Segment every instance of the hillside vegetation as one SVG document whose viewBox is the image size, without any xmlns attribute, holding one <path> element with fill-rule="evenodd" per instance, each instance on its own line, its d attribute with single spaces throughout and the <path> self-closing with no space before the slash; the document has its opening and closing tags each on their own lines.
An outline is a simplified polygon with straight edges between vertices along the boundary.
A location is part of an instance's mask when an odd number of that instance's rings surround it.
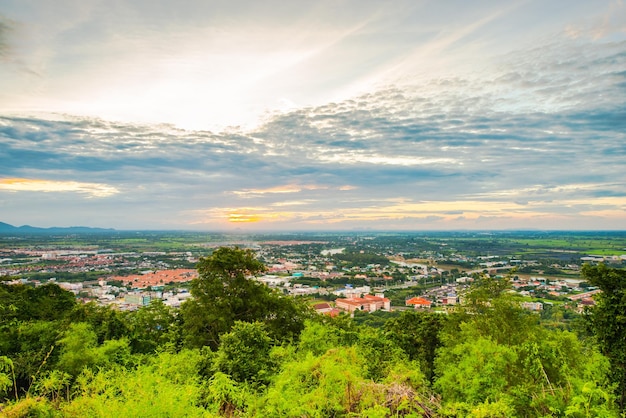
<svg viewBox="0 0 626 418">
<path fill-rule="evenodd" d="M 584 268 L 585 279 L 604 290 L 590 314 L 581 316 L 577 331 L 568 331 L 542 323 L 540 316 L 520 308 L 518 299 L 508 291 L 508 279 L 482 278 L 465 297 L 465 303 L 447 315 L 409 310 L 387 319 L 381 327 L 359 325 L 346 315 L 333 318 L 312 313 L 306 304 L 281 295 L 248 277 L 265 270 L 252 251 L 222 247 L 198 263 L 199 278 L 192 283 L 192 298 L 176 311 L 157 301 L 135 312 L 122 312 L 90 304 L 76 304 L 73 295 L 52 283 L 38 288 L 0 283 L 0 416 L 16 417 L 438 417 L 623 417 L 626 382 L 626 295 L 626 272 L 601 266 Z"/>
</svg>

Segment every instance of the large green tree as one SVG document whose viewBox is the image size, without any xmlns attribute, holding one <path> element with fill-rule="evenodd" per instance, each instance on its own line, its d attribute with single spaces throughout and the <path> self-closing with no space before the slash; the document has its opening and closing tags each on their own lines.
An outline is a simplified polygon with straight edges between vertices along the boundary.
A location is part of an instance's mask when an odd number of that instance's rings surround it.
<svg viewBox="0 0 626 418">
<path fill-rule="evenodd" d="M 69 323 L 84 322 L 89 324 L 95 332 L 97 336 L 97 340 L 98 344 L 102 344 L 105 340 L 114 339 L 118 339 L 127 336 L 129 333 L 128 325 L 125 320 L 126 313 L 115 309 L 109 306 L 100 306 L 94 302 L 90 302 L 85 304 L 79 304 L 68 314 L 67 319 Z"/>
<path fill-rule="evenodd" d="M 287 298 L 255 280 L 253 276 L 266 270 L 264 264 L 257 260 L 253 250 L 227 247 L 221 247 L 214 251 L 212 255 L 201 259 L 198 265 L 199 278 L 192 281 L 191 286 L 192 299 L 185 302 L 181 307 L 185 343 L 191 347 L 210 346 L 213 350 L 218 347 L 221 335 L 230 331 L 235 321 L 252 322 L 258 321 L 264 323 L 270 337 L 280 340 L 296 337 L 302 331 L 306 310 L 292 299 Z"/>
<path fill-rule="evenodd" d="M 521 308 L 516 297 L 507 291 L 508 281 L 503 279 L 482 278 L 464 298 L 466 302 L 455 315 L 450 315 L 440 335 L 441 347 L 436 351 L 434 388 L 442 395 L 444 416 L 515 416 L 522 417 L 555 416 L 594 416 L 617 417 L 605 377 L 607 372 L 606 362 L 597 350 L 586 346 L 571 332 L 548 329 L 540 324 L 539 316 Z"/>
<path fill-rule="evenodd" d="M 270 356 L 271 340 L 262 323 L 257 323 L 236 322 L 229 333 L 223 335 L 215 360 L 215 369 L 228 375 L 236 382 L 249 382 L 255 384 L 263 384 L 267 383 L 273 367 Z"/>
<path fill-rule="evenodd" d="M 174 309 L 164 304 L 162 300 L 156 299 L 147 306 L 141 308 L 135 312 L 130 312 L 125 319 L 129 329 L 130 342 L 134 352 L 139 353 L 150 353 L 169 345 L 175 347 L 178 339 L 178 330 L 176 316 Z"/>
<path fill-rule="evenodd" d="M 582 271 L 583 276 L 588 283 L 599 288 L 603 292 L 594 296 L 597 305 L 588 311 L 587 319 L 590 329 L 597 339 L 600 349 L 604 355 L 608 357 L 611 367 L 611 379 L 616 385 L 619 406 L 621 411 L 626 410 L 626 270 L 608 268 L 603 263 L 596 266 L 584 265 Z"/>
<path fill-rule="evenodd" d="M 35 377 L 48 371 L 55 363 L 59 353 L 55 348 L 57 342 L 65 328 L 65 319 L 76 306 L 75 295 L 52 283 L 36 287 L 20 284 L 10 285 L 0 282 L 0 356 L 7 356 L 12 362 L 15 381 L 15 390 L 11 391 L 11 395 L 26 393 L 31 385 Z"/>
<path fill-rule="evenodd" d="M 59 342 L 61 346 L 61 352 L 57 368 L 75 377 L 86 367 L 91 367 L 103 361 L 97 348 L 97 336 L 90 325 L 86 323 L 75 323 L 70 325 L 63 338 Z"/>
<path fill-rule="evenodd" d="M 14 285 L 8 285 L 0 282 L 0 325 L 7 323 L 13 320 L 25 321 L 32 320 L 44 320 L 49 321 L 63 318 L 69 312 L 74 308 L 76 304 L 74 294 L 59 287 L 57 284 L 51 283 L 42 286 L 34 287 L 20 284 Z"/>
<path fill-rule="evenodd" d="M 446 317 L 440 314 L 428 312 L 404 311 L 399 317 L 390 319 L 385 325 L 385 331 L 388 338 L 393 341 L 401 347 L 409 357 L 409 359 L 418 361 L 424 373 L 431 383 L 434 377 L 434 362 L 436 355 L 436 351 L 441 344 L 439 333 L 443 327 Z"/>
</svg>

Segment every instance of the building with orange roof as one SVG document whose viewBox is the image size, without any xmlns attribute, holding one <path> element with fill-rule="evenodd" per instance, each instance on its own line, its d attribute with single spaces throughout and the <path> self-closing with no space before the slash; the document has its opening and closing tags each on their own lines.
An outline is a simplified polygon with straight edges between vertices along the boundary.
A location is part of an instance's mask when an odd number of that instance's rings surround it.
<svg viewBox="0 0 626 418">
<path fill-rule="evenodd" d="M 318 303 L 313 306 L 317 313 L 323 313 L 331 311 L 333 309 L 331 305 L 328 303 Z"/>
<path fill-rule="evenodd" d="M 431 307 L 432 303 L 432 302 L 424 298 L 420 297 L 413 297 L 413 298 L 406 300 L 405 305 L 408 306 L 414 306 L 415 309 L 422 309 L 426 308 L 427 309 Z"/>
<path fill-rule="evenodd" d="M 386 298 L 381 294 L 377 294 L 376 296 L 372 295 L 365 295 L 362 297 L 340 298 L 335 300 L 336 307 L 345 310 L 349 312 L 353 312 L 357 310 L 372 312 L 379 310 L 385 310 L 389 311 L 391 308 L 390 303 L 390 299 Z"/>
<path fill-rule="evenodd" d="M 327 312 L 322 313 L 331 317 L 336 317 L 340 315 L 341 311 L 340 309 L 334 308 L 333 309 Z"/>
<path fill-rule="evenodd" d="M 151 272 L 145 274 L 141 274 L 128 276 L 120 276 L 108 277 L 107 280 L 112 281 L 121 281 L 126 286 L 139 289 L 148 287 L 163 286 L 170 283 L 181 283 L 190 281 L 198 277 L 197 271 L 193 269 L 174 269 L 172 270 L 163 270 Z"/>
</svg>

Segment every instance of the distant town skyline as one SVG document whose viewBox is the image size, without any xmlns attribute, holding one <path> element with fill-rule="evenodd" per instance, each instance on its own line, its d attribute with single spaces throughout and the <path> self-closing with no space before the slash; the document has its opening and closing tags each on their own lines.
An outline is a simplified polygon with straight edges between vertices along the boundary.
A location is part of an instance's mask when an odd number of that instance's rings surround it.
<svg viewBox="0 0 626 418">
<path fill-rule="evenodd" d="M 126 1 L 120 2 L 7 0 L 0 5 L 0 222 L 41 227 L 84 226 L 123 229 L 185 229 L 226 231 L 548 229 L 579 230 L 626 230 L 626 5 L 623 1 L 462 1 L 364 0 L 303 2 L 265 1 Z"/>
</svg>

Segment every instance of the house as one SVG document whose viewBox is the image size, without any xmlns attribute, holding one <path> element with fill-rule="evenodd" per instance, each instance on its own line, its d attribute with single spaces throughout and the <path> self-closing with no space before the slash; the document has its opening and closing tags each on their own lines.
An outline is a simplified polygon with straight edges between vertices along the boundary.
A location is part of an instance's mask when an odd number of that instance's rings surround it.
<svg viewBox="0 0 626 418">
<path fill-rule="evenodd" d="M 389 311 L 391 309 L 390 304 L 390 299 L 386 298 L 381 294 L 377 294 L 376 296 L 367 294 L 362 297 L 339 298 L 334 301 L 338 309 L 339 308 L 351 312 L 358 310 L 372 312 L 379 310 L 385 310 Z"/>
<path fill-rule="evenodd" d="M 543 303 L 539 302 L 522 302 L 521 305 L 522 308 L 525 309 L 532 311 L 536 311 L 535 312 L 543 310 Z"/>
<path fill-rule="evenodd" d="M 583 298 L 578 301 L 576 308 L 577 312 L 581 314 L 584 313 L 585 309 L 593 306 L 597 303 L 591 298 Z"/>
<path fill-rule="evenodd" d="M 569 299 L 573 301 L 589 298 L 591 297 L 595 294 L 599 293 L 602 291 L 600 289 L 596 289 L 591 291 L 574 295 L 568 296 L 568 300 Z"/>
<path fill-rule="evenodd" d="M 289 284 L 290 277 L 283 276 L 269 275 L 265 275 L 260 277 L 256 278 L 256 280 L 270 287 L 285 286 Z"/>
<path fill-rule="evenodd" d="M 449 293 L 444 297 L 442 299 L 442 303 L 445 305 L 456 305 L 458 300 L 457 297 L 458 296 L 454 293 Z"/>
<path fill-rule="evenodd" d="M 319 303 L 315 305 L 314 306 L 314 310 L 315 309 L 317 313 L 327 315 L 331 317 L 335 317 L 339 315 L 341 312 L 338 308 L 333 308 L 330 304 L 326 303 Z"/>
<path fill-rule="evenodd" d="M 332 308 L 330 304 L 326 303 L 319 303 L 314 305 L 314 309 L 315 309 L 317 313 L 326 313 L 332 311 L 333 308 Z"/>
<path fill-rule="evenodd" d="M 414 306 L 415 309 L 427 309 L 431 307 L 432 302 L 424 298 L 420 297 L 413 297 L 413 298 L 406 300 L 405 303 L 406 306 Z"/>
</svg>

